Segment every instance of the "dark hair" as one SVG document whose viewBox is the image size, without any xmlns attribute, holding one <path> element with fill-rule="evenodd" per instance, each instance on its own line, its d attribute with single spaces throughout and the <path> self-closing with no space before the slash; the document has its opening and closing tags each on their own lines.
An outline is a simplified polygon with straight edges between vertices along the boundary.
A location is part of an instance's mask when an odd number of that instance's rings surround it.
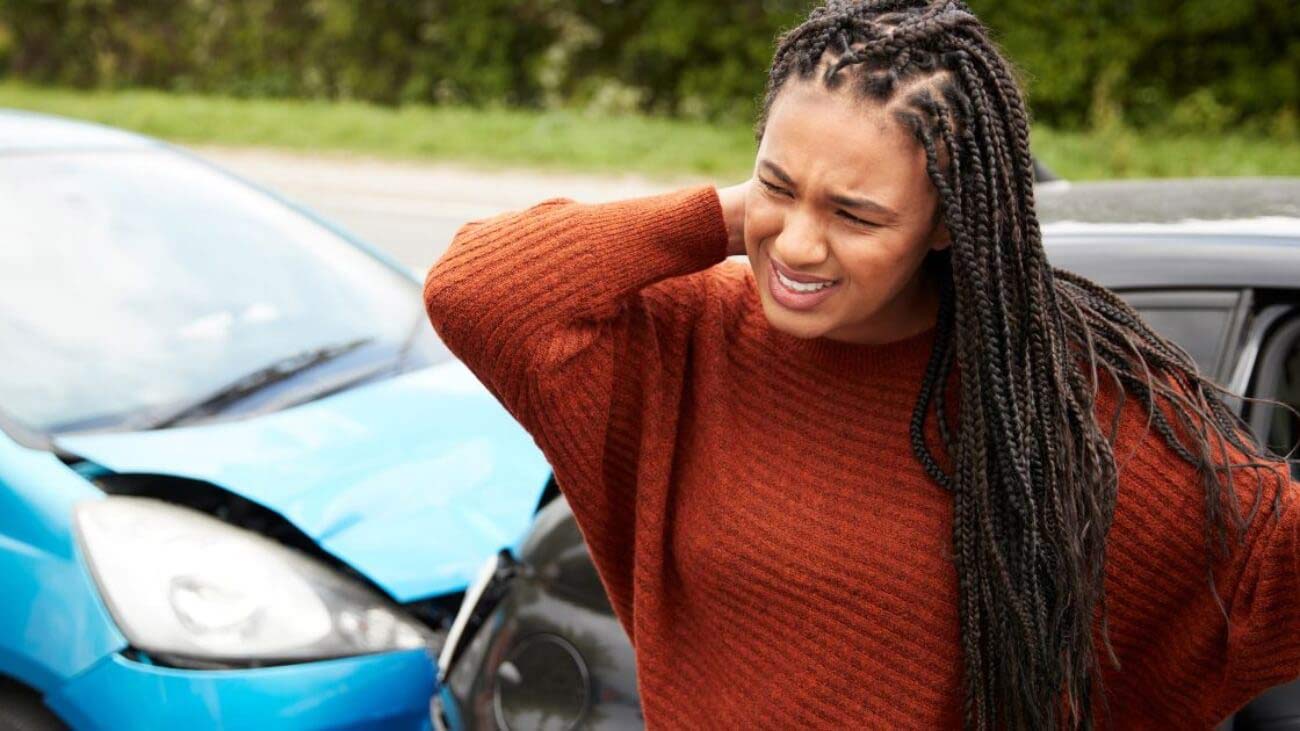
<svg viewBox="0 0 1300 731">
<path fill-rule="evenodd" d="M 1094 699 L 1105 701 L 1100 661 L 1091 633 L 1094 611 L 1100 608 L 1106 652 L 1118 668 L 1105 620 L 1104 559 L 1119 484 L 1112 439 L 1098 423 L 1094 405 L 1103 373 L 1115 385 L 1121 406 L 1126 393 L 1141 400 L 1158 435 L 1204 476 L 1208 573 L 1217 547 L 1227 550 L 1225 516 L 1242 534 L 1256 511 L 1243 519 L 1232 484 L 1227 445 L 1241 451 L 1257 478 L 1255 508 L 1259 508 L 1260 469 L 1283 461 L 1255 443 L 1246 425 L 1220 399 L 1221 388 L 1203 377 L 1185 351 L 1153 332 L 1134 310 L 1105 287 L 1048 265 L 1035 212 L 1029 118 L 1014 71 L 966 3 L 955 0 L 881 0 L 861 2 L 830 0 L 778 40 L 758 129 L 760 136 L 778 92 L 790 78 L 818 79 L 831 90 L 853 81 L 860 97 L 887 106 L 923 147 L 953 244 L 936 258 L 942 300 L 936 337 L 912 418 L 911 435 L 914 453 L 933 480 L 954 495 L 953 544 L 958 579 L 965 679 L 965 721 L 967 728 L 1090 728 Z M 955 431 L 946 424 L 943 386 L 956 366 L 960 393 Z M 925 421 L 934 414 L 951 470 L 946 472 L 925 440 Z"/>
</svg>

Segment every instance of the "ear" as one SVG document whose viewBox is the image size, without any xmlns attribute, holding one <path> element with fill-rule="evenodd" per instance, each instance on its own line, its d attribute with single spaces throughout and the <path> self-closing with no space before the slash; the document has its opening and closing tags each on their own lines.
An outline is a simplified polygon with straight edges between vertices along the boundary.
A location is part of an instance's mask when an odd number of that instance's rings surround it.
<svg viewBox="0 0 1300 731">
<path fill-rule="evenodd" d="M 950 232 L 944 221 L 940 220 L 933 228 L 928 241 L 930 250 L 938 251 L 943 250 L 951 246 L 952 242 Z"/>
</svg>

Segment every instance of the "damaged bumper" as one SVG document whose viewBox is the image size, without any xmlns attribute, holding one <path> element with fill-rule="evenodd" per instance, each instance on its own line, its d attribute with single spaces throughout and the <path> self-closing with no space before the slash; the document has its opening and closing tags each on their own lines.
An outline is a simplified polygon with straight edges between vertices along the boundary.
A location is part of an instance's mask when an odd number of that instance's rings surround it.
<svg viewBox="0 0 1300 731">
<path fill-rule="evenodd" d="M 388 729 L 423 731 L 430 729 L 428 702 L 435 689 L 435 662 L 426 650 L 413 650 L 319 662 L 243 670 L 186 670 L 143 664 L 119 654 L 107 657 L 45 698 L 52 709 L 77 729 L 218 728 L 369 730 Z"/>
</svg>

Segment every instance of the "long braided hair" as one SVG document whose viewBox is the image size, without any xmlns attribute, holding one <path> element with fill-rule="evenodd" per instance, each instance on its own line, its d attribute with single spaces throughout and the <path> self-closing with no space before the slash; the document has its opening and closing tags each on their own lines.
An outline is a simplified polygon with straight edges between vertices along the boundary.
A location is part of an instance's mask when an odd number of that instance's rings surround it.
<svg viewBox="0 0 1300 731">
<path fill-rule="evenodd" d="M 1204 477 L 1208 556 L 1227 549 L 1227 524 L 1243 532 L 1256 510 L 1242 518 L 1226 456 L 1229 444 L 1250 458 L 1239 467 L 1262 468 L 1281 460 L 1260 446 L 1219 396 L 1223 389 L 1202 376 L 1187 352 L 1153 332 L 1132 308 L 1108 290 L 1079 276 L 1048 265 L 1035 210 L 1028 114 L 1012 69 L 975 15 L 959 0 L 829 0 L 778 40 L 758 129 L 760 137 L 775 97 L 789 78 L 819 79 L 831 91 L 854 81 L 859 96 L 888 107 L 922 146 L 953 245 L 928 261 L 938 273 L 942 302 L 935 341 L 911 421 L 914 454 L 936 484 L 952 493 L 954 559 L 958 576 L 967 728 L 1093 728 L 1093 700 L 1106 709 L 1099 654 L 1090 632 L 1096 609 L 1108 659 L 1118 668 L 1105 623 L 1104 558 L 1118 490 L 1113 421 L 1109 438 L 1093 411 L 1102 377 L 1145 405 L 1151 425 L 1181 458 L 1197 466 Z M 955 431 L 946 423 L 943 386 L 956 366 L 960 398 Z M 934 415 L 951 468 L 945 471 L 926 440 L 924 425 Z"/>
</svg>

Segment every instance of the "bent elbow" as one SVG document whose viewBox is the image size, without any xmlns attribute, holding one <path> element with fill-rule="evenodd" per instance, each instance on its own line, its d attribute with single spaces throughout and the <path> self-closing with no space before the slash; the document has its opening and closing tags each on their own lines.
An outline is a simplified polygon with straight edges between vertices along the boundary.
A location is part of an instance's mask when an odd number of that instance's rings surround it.
<svg viewBox="0 0 1300 731">
<path fill-rule="evenodd" d="M 445 324 L 455 318 L 454 313 L 461 308 L 472 289 L 472 262 L 466 261 L 461 255 L 465 252 L 467 240 L 482 222 L 473 221 L 460 226 L 448 246 L 428 269 L 423 280 L 422 295 L 425 312 L 436 331 L 446 340 L 449 333 L 444 332 Z"/>
</svg>

